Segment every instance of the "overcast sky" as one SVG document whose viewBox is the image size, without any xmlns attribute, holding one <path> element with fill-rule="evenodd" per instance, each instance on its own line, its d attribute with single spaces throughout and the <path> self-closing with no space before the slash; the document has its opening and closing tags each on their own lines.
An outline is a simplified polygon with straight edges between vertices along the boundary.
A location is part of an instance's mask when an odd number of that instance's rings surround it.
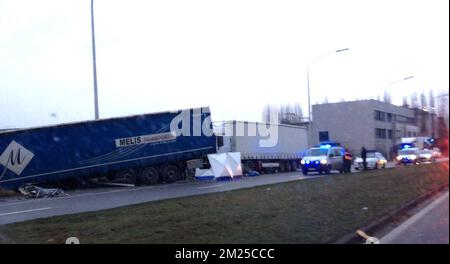
<svg viewBox="0 0 450 264">
<path fill-rule="evenodd" d="M 336 53 L 316 61 L 311 67 L 310 81 L 312 102 L 322 102 L 325 96 L 330 102 L 375 97 L 389 88 L 395 102 L 400 103 L 402 95 L 409 95 L 413 91 L 434 90 L 435 95 L 449 92 L 449 1 L 445 0 L 307 1 L 192 0 L 188 1 L 112 0 L 94 0 L 100 117 L 109 117 L 202 106 L 211 106 L 213 121 L 233 119 L 259 121 L 264 104 L 301 103 L 306 114 L 307 93 L 306 68 L 316 57 L 338 49 L 349 48 L 348 52 Z M 94 115 L 90 13 L 90 0 L 0 0 L 0 128 L 13 127 L 24 127 L 91 119 Z M 390 83 L 411 75 L 415 78 L 389 86 Z"/>
</svg>

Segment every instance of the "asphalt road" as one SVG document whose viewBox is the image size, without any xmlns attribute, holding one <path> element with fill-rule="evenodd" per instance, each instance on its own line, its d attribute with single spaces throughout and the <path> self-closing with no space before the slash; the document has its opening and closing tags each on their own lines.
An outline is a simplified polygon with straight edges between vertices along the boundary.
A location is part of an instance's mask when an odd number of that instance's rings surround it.
<svg viewBox="0 0 450 264">
<path fill-rule="evenodd" d="M 449 244 L 449 191 L 442 195 L 403 223 L 395 228 L 389 233 L 380 239 L 380 243 L 385 244 Z"/>
<path fill-rule="evenodd" d="M 244 188 L 250 188 L 256 186 L 290 181 L 311 179 L 324 176 L 320 175 L 313 175 L 303 176 L 301 172 L 289 172 L 291 173 L 267 174 L 254 177 L 245 177 L 240 180 L 219 182 L 214 181 L 194 182 L 187 182 L 138 187 L 121 187 L 111 188 L 89 189 L 67 192 L 67 196 L 49 198 L 31 199 L 17 198 L 0 201 L 0 225 L 59 215 L 70 214 L 108 209 L 123 206 L 158 200 L 233 190 Z"/>
<path fill-rule="evenodd" d="M 315 173 L 305 176 L 300 172 L 292 172 L 288 173 L 268 174 L 253 177 L 245 177 L 239 180 L 223 182 L 184 182 L 151 186 L 135 187 L 128 187 L 102 188 L 78 190 L 66 192 L 67 196 L 48 198 L 33 199 L 17 198 L 18 197 L 0 200 L 0 225 L 17 222 L 60 215 L 102 210 L 123 206 L 159 200 L 226 191 L 252 187 L 257 186 L 290 181 L 311 179 L 324 176 Z M 387 167 L 395 167 L 394 163 L 390 162 Z M 332 175 L 337 172 L 332 172 Z"/>
</svg>

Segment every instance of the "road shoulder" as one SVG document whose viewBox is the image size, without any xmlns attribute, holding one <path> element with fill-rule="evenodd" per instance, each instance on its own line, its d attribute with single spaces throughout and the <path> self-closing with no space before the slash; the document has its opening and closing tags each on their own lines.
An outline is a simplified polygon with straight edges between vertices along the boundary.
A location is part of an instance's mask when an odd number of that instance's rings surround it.
<svg viewBox="0 0 450 264">
<path fill-rule="evenodd" d="M 434 233 L 440 233 L 438 229 L 434 226 L 437 224 L 443 224 L 438 221 L 435 222 L 426 220 L 432 217 L 432 213 L 436 213 L 439 207 L 445 206 L 446 201 L 448 205 L 449 194 L 448 190 L 438 194 L 438 197 L 434 197 L 429 201 L 420 207 L 420 210 L 413 214 L 410 218 L 398 225 L 388 233 L 382 237 L 381 236 L 380 242 L 384 244 L 413 243 L 440 243 L 439 239 L 434 240 L 426 237 L 433 237 Z M 414 226 L 419 225 L 424 222 L 425 220 L 430 230 L 421 230 Z M 446 231 L 447 239 L 446 243 L 448 243 L 448 207 L 447 210 L 447 233 Z M 419 234 L 423 232 L 424 234 Z"/>
</svg>

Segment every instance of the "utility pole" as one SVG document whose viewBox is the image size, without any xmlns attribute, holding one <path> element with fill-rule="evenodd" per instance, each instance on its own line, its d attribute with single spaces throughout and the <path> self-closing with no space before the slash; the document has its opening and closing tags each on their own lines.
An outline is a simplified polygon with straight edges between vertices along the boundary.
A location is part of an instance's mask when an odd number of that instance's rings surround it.
<svg viewBox="0 0 450 264">
<path fill-rule="evenodd" d="M 91 24 L 92 42 L 92 46 L 93 66 L 93 72 L 94 92 L 94 101 L 95 115 L 95 119 L 99 119 L 98 95 L 97 80 L 96 58 L 95 41 L 94 21 L 94 13 L 93 6 L 94 0 L 91 0 Z"/>
</svg>

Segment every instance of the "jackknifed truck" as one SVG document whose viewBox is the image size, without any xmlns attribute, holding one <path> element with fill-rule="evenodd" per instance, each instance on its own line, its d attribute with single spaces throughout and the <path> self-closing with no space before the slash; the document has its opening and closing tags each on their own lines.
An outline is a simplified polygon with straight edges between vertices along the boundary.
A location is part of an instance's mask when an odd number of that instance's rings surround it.
<svg viewBox="0 0 450 264">
<path fill-rule="evenodd" d="M 213 134 L 209 107 L 191 109 L 95 120 L 48 126 L 25 129 L 8 130 L 0 133 L 0 188 L 16 190 L 26 184 L 46 184 L 56 182 L 74 182 L 78 183 L 93 178 L 104 178 L 112 182 L 118 182 L 142 185 L 163 182 L 168 183 L 183 179 L 189 166 L 190 161 L 198 159 L 204 159 L 208 154 L 216 152 L 217 137 Z"/>
<path fill-rule="evenodd" d="M 197 171 L 213 169 L 217 174 L 215 178 L 222 177 L 220 170 L 233 174 L 245 172 L 275 172 L 294 171 L 298 169 L 302 151 L 307 149 L 307 128 L 298 126 L 232 121 L 222 122 L 212 124 L 209 107 L 198 108 L 70 123 L 23 129 L 8 130 L 0 132 L 0 188 L 14 190 L 27 185 L 51 186 L 55 183 L 65 183 L 65 186 L 79 186 L 93 181 L 98 182 L 144 185 L 173 182 L 196 176 Z M 229 153 L 227 157 L 233 157 L 230 161 L 221 161 L 223 153 Z"/>
</svg>

